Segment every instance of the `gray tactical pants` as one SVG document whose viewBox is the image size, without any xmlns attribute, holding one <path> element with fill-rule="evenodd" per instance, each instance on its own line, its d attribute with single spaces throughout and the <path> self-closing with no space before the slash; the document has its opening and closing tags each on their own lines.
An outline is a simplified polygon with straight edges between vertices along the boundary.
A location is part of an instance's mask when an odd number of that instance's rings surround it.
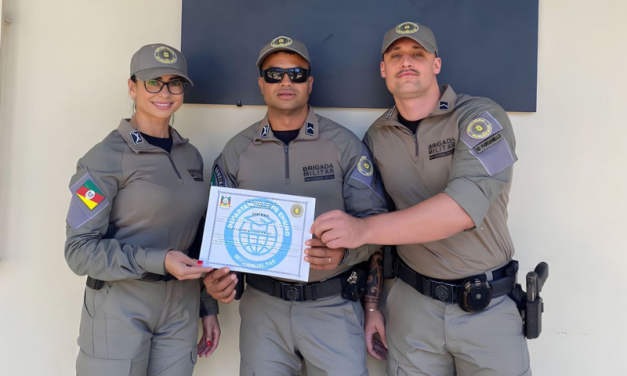
<svg viewBox="0 0 627 376">
<path fill-rule="evenodd" d="M 369 375 L 366 366 L 366 354 L 363 327 L 364 314 L 360 303 L 346 300 L 339 296 L 308 302 L 289 302 L 272 296 L 248 286 L 240 301 L 241 328 L 240 333 L 240 351 L 241 355 L 240 376 L 288 376 L 301 375 L 304 367 L 308 376 L 358 376 Z"/>
<path fill-rule="evenodd" d="M 197 280 L 158 282 L 135 280 L 124 280 L 113 282 L 106 282 L 101 290 L 86 289 L 78 342 L 80 349 L 77 361 L 77 376 L 144 376 L 148 375 L 171 376 L 191 376 L 197 359 L 196 344 L 199 320 L 200 288 Z"/>
<path fill-rule="evenodd" d="M 456 304 L 446 304 L 423 295 L 401 280 L 397 279 L 388 295 L 386 305 L 386 327 L 389 355 L 387 365 L 388 376 L 412 376 L 416 375 L 461 376 L 531 376 L 526 340 L 523 335 L 522 320 L 514 302 L 507 296 L 495 298 L 485 310 L 479 313 L 466 313 Z"/>
</svg>

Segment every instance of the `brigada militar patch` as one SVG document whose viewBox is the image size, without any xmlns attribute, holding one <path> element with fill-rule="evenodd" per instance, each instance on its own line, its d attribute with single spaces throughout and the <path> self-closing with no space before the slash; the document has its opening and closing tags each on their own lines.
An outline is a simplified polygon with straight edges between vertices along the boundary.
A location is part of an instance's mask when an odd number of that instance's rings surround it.
<svg viewBox="0 0 627 376">
<path fill-rule="evenodd" d="M 470 152 L 483 166 L 488 174 L 491 176 L 512 165 L 516 160 L 515 154 L 512 151 L 506 139 L 507 135 L 498 121 L 486 110 L 467 124 L 469 125 L 460 128 L 460 138 L 468 147 Z"/>
<path fill-rule="evenodd" d="M 73 195 L 67 218 L 67 221 L 73 229 L 77 229 L 89 220 L 93 218 L 109 205 L 109 203 L 101 189 L 95 182 L 88 171 L 85 175 L 70 187 L 70 191 Z"/>
</svg>

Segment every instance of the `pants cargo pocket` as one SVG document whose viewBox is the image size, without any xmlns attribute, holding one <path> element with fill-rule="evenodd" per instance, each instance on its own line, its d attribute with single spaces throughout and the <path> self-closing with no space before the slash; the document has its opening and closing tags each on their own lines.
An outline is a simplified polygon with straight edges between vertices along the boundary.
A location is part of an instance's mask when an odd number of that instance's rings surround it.
<svg viewBox="0 0 627 376">
<path fill-rule="evenodd" d="M 131 367 L 131 359 L 125 360 L 102 359 L 89 356 L 80 350 L 76 364 L 77 376 L 126 376 L 130 375 Z"/>
<path fill-rule="evenodd" d="M 254 369 L 253 367 L 242 361 L 240 361 L 240 376 L 255 376 Z"/>
<path fill-rule="evenodd" d="M 194 365 L 195 363 L 196 365 L 198 356 L 197 351 L 197 346 L 193 346 L 191 353 L 191 360 Z"/>
<path fill-rule="evenodd" d="M 388 355 L 388 358 L 386 366 L 387 375 L 390 376 L 409 376 L 409 374 L 402 369 L 396 360 L 392 357 Z"/>
</svg>

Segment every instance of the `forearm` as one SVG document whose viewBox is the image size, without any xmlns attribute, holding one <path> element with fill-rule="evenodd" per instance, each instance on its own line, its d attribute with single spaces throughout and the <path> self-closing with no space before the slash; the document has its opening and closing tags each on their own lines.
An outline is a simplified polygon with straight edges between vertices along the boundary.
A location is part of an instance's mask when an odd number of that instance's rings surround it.
<svg viewBox="0 0 627 376">
<path fill-rule="evenodd" d="M 365 238 L 365 243 L 391 245 L 424 243 L 443 239 L 475 226 L 470 216 L 450 197 L 443 192 L 433 197 L 404 210 L 368 217 L 363 219 L 366 225 Z"/>
<path fill-rule="evenodd" d="M 348 265 L 352 266 L 366 261 L 380 248 L 380 246 L 371 244 L 366 244 L 359 247 L 355 248 L 348 249 L 348 255 L 346 259 L 342 265 Z"/>
<path fill-rule="evenodd" d="M 217 315 L 219 312 L 219 307 L 217 301 L 207 292 L 202 279 L 200 279 L 201 291 L 201 317 L 209 315 Z"/>
<path fill-rule="evenodd" d="M 65 247 L 65 254 L 66 260 L 71 269 L 78 275 L 88 275 L 93 278 L 106 281 L 112 281 L 126 279 L 138 279 L 148 272 L 165 275 L 164 259 L 169 249 L 146 248 L 125 244 L 120 244 L 116 239 L 94 239 L 87 235 L 75 235 L 68 238 Z"/>
<path fill-rule="evenodd" d="M 381 250 L 375 252 L 370 259 L 370 263 L 369 274 L 367 278 L 366 289 L 363 299 L 365 309 L 378 309 L 379 302 L 381 297 L 381 293 L 383 285 L 383 256 Z"/>
</svg>

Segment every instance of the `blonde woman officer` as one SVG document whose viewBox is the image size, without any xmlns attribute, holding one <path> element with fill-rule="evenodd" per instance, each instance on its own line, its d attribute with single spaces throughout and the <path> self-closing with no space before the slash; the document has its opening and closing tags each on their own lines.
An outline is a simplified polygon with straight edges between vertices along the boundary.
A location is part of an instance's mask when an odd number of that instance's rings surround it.
<svg viewBox="0 0 627 376">
<path fill-rule="evenodd" d="M 65 257 L 69 266 L 77 275 L 88 275 L 78 341 L 80 349 L 77 361 L 77 374 L 93 376 L 142 375 L 178 376 L 191 375 L 198 355 L 208 356 L 215 350 L 220 336 L 216 302 L 201 292 L 199 277 L 212 269 L 188 256 L 208 199 L 208 190 L 203 178 L 203 160 L 197 149 L 169 125 L 171 115 L 182 106 L 184 89 L 193 82 L 188 78 L 186 60 L 178 50 L 163 44 L 151 44 L 143 47 L 132 56 L 128 91 L 135 103 L 135 112 L 78 161 L 77 170 L 70 183 L 72 197 L 67 219 L 67 239 L 65 247 Z M 199 311 L 201 313 L 204 332 L 201 343 L 197 345 Z"/>
</svg>

